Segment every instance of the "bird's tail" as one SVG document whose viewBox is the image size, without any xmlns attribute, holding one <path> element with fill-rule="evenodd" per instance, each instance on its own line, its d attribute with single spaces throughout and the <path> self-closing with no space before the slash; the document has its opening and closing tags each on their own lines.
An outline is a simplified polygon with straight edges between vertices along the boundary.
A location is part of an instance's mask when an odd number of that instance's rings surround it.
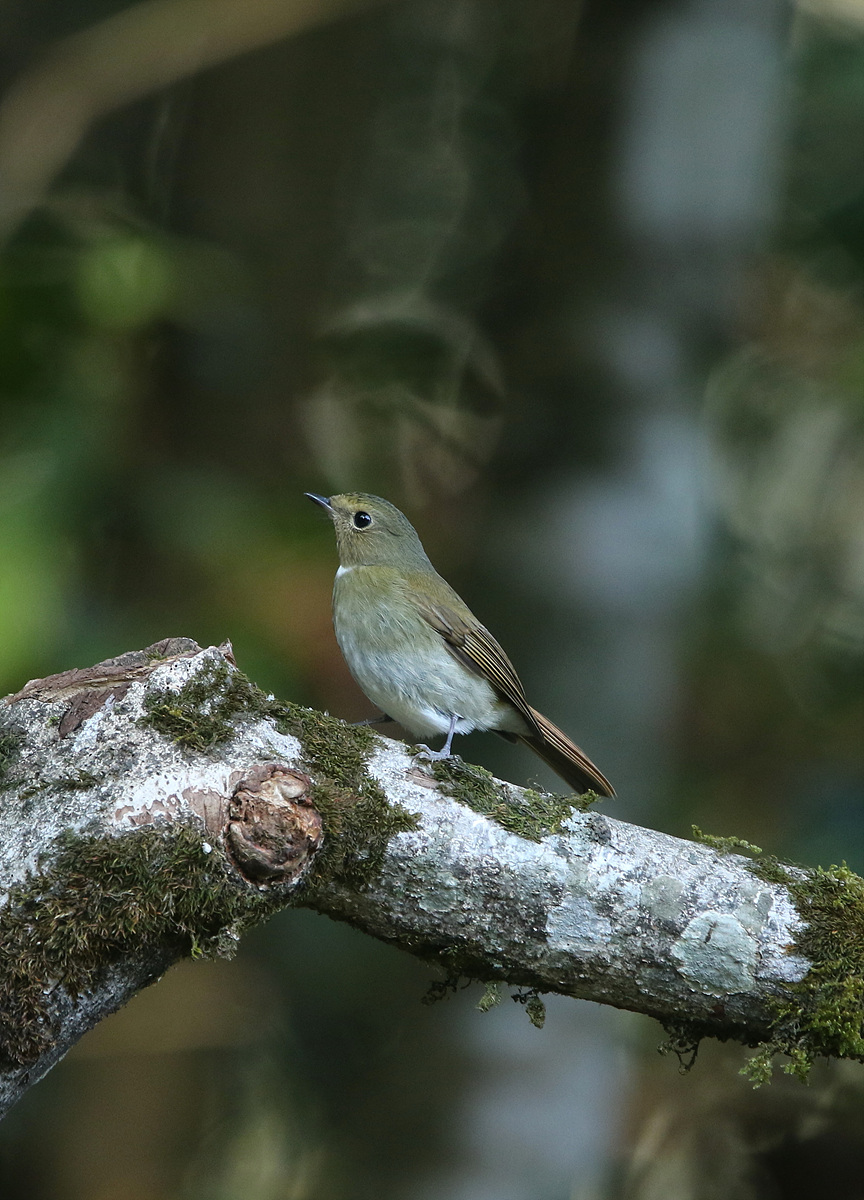
<svg viewBox="0 0 864 1200">
<path fill-rule="evenodd" d="M 591 790 L 602 796 L 612 797 L 616 794 L 611 784 L 578 746 L 573 743 L 565 734 L 535 709 L 529 709 L 539 733 L 516 736 L 530 748 L 579 793 Z"/>
</svg>

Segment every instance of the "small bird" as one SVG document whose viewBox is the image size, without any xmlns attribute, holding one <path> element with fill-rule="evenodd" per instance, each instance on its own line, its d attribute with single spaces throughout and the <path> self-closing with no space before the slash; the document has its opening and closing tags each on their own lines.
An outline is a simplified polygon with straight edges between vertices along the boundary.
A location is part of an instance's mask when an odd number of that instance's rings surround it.
<svg viewBox="0 0 864 1200">
<path fill-rule="evenodd" d="M 350 671 L 368 698 L 384 712 L 381 719 L 395 720 L 419 738 L 445 734 L 445 744 L 439 752 L 423 747 L 426 758 L 449 758 L 454 735 L 489 729 L 512 741 L 522 741 L 579 793 L 591 790 L 606 797 L 616 794 L 606 778 L 570 739 L 528 703 L 521 682 L 503 649 L 432 565 L 413 526 L 401 512 L 385 499 L 361 492 L 328 497 L 304 493 L 328 512 L 334 523 L 340 562 L 333 591 L 333 617 L 337 640 Z"/>
</svg>

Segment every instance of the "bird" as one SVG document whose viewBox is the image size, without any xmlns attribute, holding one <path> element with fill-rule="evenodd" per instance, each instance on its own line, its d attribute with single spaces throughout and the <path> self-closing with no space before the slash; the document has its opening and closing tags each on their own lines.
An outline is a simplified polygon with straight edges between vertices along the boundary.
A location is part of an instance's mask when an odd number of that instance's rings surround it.
<svg viewBox="0 0 864 1200">
<path fill-rule="evenodd" d="M 431 563 L 413 526 L 400 510 L 383 498 L 362 492 L 323 496 L 309 492 L 303 494 L 327 512 L 334 523 L 339 560 L 333 591 L 333 619 L 336 638 L 351 673 L 367 697 L 383 711 L 379 720 L 395 720 L 417 738 L 446 737 L 441 751 L 418 747 L 426 759 L 450 758 L 454 735 L 488 730 L 529 747 L 576 791 L 614 797 L 612 785 L 578 746 L 528 702 L 517 673 L 503 649 Z"/>
</svg>

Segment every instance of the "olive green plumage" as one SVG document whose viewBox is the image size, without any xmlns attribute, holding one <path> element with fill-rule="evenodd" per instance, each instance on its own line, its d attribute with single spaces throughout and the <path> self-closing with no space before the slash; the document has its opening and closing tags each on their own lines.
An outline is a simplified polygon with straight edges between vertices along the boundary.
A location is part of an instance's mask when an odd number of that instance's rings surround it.
<svg viewBox="0 0 864 1200">
<path fill-rule="evenodd" d="M 420 738 L 445 734 L 445 748 L 432 757 L 448 756 L 454 734 L 489 729 L 529 746 L 578 792 L 592 790 L 602 795 L 614 796 L 612 786 L 577 746 L 528 703 L 515 670 L 501 647 L 431 564 L 411 523 L 388 501 L 363 493 L 349 493 L 328 498 L 306 493 L 328 511 L 334 523 L 340 561 L 333 592 L 333 615 L 337 640 L 352 674 L 368 697 L 386 714 Z"/>
</svg>

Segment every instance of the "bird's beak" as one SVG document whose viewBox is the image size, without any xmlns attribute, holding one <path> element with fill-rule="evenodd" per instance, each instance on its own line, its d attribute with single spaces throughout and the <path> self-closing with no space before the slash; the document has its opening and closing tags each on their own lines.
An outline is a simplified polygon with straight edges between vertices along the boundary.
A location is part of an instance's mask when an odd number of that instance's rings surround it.
<svg viewBox="0 0 864 1200">
<path fill-rule="evenodd" d="M 329 498 L 313 493 L 304 493 L 308 498 L 326 510 L 332 515 L 333 510 Z"/>
</svg>

